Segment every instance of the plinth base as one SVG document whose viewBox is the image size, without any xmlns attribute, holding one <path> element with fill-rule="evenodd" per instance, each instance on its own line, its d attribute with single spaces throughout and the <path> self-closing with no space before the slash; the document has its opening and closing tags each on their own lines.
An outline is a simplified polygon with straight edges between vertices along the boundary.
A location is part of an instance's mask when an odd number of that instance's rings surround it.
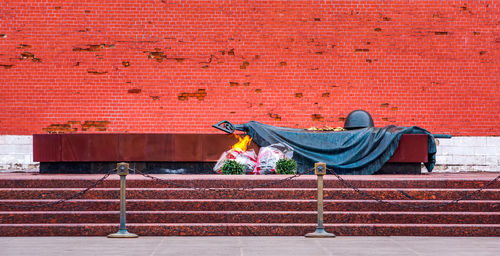
<svg viewBox="0 0 500 256">
<path fill-rule="evenodd" d="M 110 234 L 106 237 L 111 238 L 138 238 L 138 236 L 137 234 L 129 233 L 126 229 L 122 230 L 121 229 L 117 232 L 112 234 Z"/>
<path fill-rule="evenodd" d="M 306 234 L 305 237 L 308 238 L 334 238 L 335 236 L 334 234 L 326 232 L 323 228 L 317 228 L 315 232 Z"/>
</svg>

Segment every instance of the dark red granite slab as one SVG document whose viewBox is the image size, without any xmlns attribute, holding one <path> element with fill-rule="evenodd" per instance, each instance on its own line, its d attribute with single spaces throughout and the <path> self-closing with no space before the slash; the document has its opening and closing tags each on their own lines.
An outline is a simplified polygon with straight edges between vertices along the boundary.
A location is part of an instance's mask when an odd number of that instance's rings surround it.
<svg viewBox="0 0 500 256">
<path fill-rule="evenodd" d="M 222 135 L 203 136 L 201 141 L 202 145 L 202 161 L 209 161 L 216 162 L 225 150 L 219 151 L 221 149 L 226 149 L 227 151 L 230 147 L 239 141 L 232 135 L 224 135 L 220 134 Z"/>
<path fill-rule="evenodd" d="M 87 134 L 66 134 L 61 136 L 61 161 L 91 161 L 90 156 L 90 142 L 89 138 Z M 38 159 L 34 158 L 34 161 L 38 161 Z"/>
<path fill-rule="evenodd" d="M 146 156 L 144 161 L 175 161 L 174 148 L 174 134 L 146 134 Z"/>
<path fill-rule="evenodd" d="M 58 134 L 33 134 L 33 157 L 36 161 L 41 162 L 59 162 L 62 160 L 61 155 L 62 151 L 62 147 L 61 136 Z"/>
<path fill-rule="evenodd" d="M 87 161 L 103 162 L 104 161 L 115 161 L 116 159 L 120 159 L 119 154 L 118 148 L 119 134 L 95 134 L 88 138 L 89 142 L 89 149 L 88 153 L 89 157 Z"/>
<path fill-rule="evenodd" d="M 240 140 L 234 135 L 224 134 L 211 134 L 202 136 L 202 161 L 207 162 L 216 162 L 220 157 L 222 153 L 229 149 Z M 259 147 L 254 143 L 250 143 L 247 149 L 253 149 L 257 154 L 259 151 Z"/>
<path fill-rule="evenodd" d="M 397 149 L 391 157 L 388 162 L 394 163 L 401 162 L 405 162 L 409 163 L 416 162 L 428 162 L 428 136 L 425 134 L 404 134 L 401 138 Z"/>
<path fill-rule="evenodd" d="M 113 162 L 122 161 L 155 162 L 155 161 L 202 162 L 216 162 L 222 153 L 230 148 L 239 140 L 232 135 L 214 134 L 131 134 L 103 133 L 97 134 L 85 133 L 83 134 L 35 134 L 33 138 L 34 161 L 41 162 L 90 162 L 109 161 Z M 415 134 L 402 134 L 398 149 L 388 162 L 395 163 L 418 163 L 427 161 L 427 135 Z M 260 147 L 253 143 L 249 146 L 257 152 Z"/>
<path fill-rule="evenodd" d="M 118 159 L 122 161 L 144 161 L 147 157 L 147 134 L 118 134 L 118 149 L 119 155 Z M 115 159 L 111 160 L 114 161 Z"/>
<path fill-rule="evenodd" d="M 202 161 L 202 150 L 203 152 L 202 140 L 203 134 L 174 134 L 174 161 L 181 162 L 189 162 Z"/>
</svg>

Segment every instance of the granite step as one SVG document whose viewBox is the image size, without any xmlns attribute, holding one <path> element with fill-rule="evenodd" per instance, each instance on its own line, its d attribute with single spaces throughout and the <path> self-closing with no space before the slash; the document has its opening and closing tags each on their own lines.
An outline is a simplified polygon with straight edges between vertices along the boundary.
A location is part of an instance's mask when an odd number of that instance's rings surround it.
<svg viewBox="0 0 500 256">
<path fill-rule="evenodd" d="M 311 188 L 295 188 L 255 189 L 246 191 L 224 190 L 205 190 L 185 189 L 163 188 L 127 188 L 127 198 L 132 199 L 315 199 L 318 190 Z M 481 193 L 471 194 L 476 189 L 461 189 L 443 188 L 439 189 L 415 188 L 404 189 L 381 188 L 369 188 L 361 190 L 378 198 L 390 200 L 453 200 L 461 197 L 465 195 L 470 194 L 469 200 L 500 200 L 500 189 L 485 189 Z M 83 190 L 83 188 L 2 188 L 0 191 L 0 199 L 60 199 L 69 197 Z M 370 199 L 350 189 L 334 188 L 324 188 L 324 199 Z M 97 188 L 91 190 L 80 198 L 85 199 L 114 199 L 119 198 L 119 189 L 115 188 Z"/>
<path fill-rule="evenodd" d="M 317 215 L 315 211 L 127 211 L 127 223 L 316 223 Z M 375 211 L 363 212 L 352 211 L 348 212 L 344 211 L 340 212 L 324 211 L 324 223 L 373 223 L 388 224 L 392 223 L 419 224 L 500 224 L 500 212 L 495 212 L 400 212 L 379 212 Z M 119 223 L 119 211 L 55 211 L 35 212 L 0 212 L 0 223 L 5 224 L 68 223 Z"/>
<path fill-rule="evenodd" d="M 132 211 L 148 210 L 167 211 L 183 211 L 187 210 L 196 211 L 235 211 L 239 210 L 252 211 L 309 211 L 316 208 L 316 200 L 310 199 L 297 200 L 295 199 L 127 199 L 127 210 Z M 449 200 L 386 200 L 389 202 L 402 205 L 402 207 L 389 204 L 383 204 L 373 200 L 324 200 L 324 207 L 325 211 L 407 211 L 423 210 L 414 207 L 427 207 L 423 209 L 428 212 L 443 211 L 470 212 L 500 212 L 500 200 L 465 200 L 458 203 L 437 207 L 442 204 L 449 202 Z M 52 206 L 39 206 L 39 205 L 58 201 L 54 199 L 46 200 L 0 200 L 0 211 L 119 211 L 119 199 L 82 199 L 70 200 L 63 203 Z M 14 207 L 19 206 L 34 207 L 30 209 Z"/>
<path fill-rule="evenodd" d="M 358 187 L 367 188 L 479 188 L 483 187 L 496 177 L 497 173 L 488 173 L 480 175 L 439 174 L 425 175 L 344 175 L 343 178 Z M 290 176 L 284 175 L 226 175 L 152 175 L 154 176 L 175 183 L 180 186 L 199 187 L 206 188 L 210 187 L 217 188 L 225 187 L 229 188 L 260 186 L 264 184 L 274 183 Z M 86 188 L 95 182 L 104 175 L 66 175 L 10 174 L 8 175 L 0 175 L 0 188 Z M 127 180 L 127 187 L 132 188 L 177 188 L 177 186 L 163 182 L 157 182 L 140 175 L 128 175 Z M 316 175 L 304 175 L 292 180 L 266 186 L 270 188 L 316 188 Z M 113 174 L 98 187 L 105 188 L 119 188 L 119 179 L 118 175 Z M 334 175 L 325 175 L 325 187 L 334 188 L 345 188 L 344 184 L 340 183 Z M 500 181 L 489 187 L 500 189 Z"/>
<path fill-rule="evenodd" d="M 287 224 L 263 223 L 257 224 L 223 223 L 150 223 L 146 224 L 127 224 L 128 231 L 143 236 L 302 236 L 315 230 L 316 224 L 291 223 Z M 325 224 L 325 230 L 340 236 L 500 236 L 500 224 L 494 224 Z M 90 224 L 0 224 L 0 231 L 3 236 L 105 236 L 118 230 L 119 224 Z"/>
</svg>

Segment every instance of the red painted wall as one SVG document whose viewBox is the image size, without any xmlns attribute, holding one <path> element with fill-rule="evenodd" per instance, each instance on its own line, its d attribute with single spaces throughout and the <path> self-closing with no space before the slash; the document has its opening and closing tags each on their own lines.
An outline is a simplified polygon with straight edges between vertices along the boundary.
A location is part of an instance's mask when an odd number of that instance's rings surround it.
<svg viewBox="0 0 500 256">
<path fill-rule="evenodd" d="M 367 1 L 177 1 L 167 0 L 105 1 L 101 0 L 61 1 L 5 1 L 0 2 L 0 134 L 27 134 L 49 132 L 91 131 L 126 132 L 217 132 L 210 126 L 223 118 L 238 123 L 254 120 L 277 126 L 301 127 L 342 126 L 343 120 L 351 110 L 362 108 L 373 114 L 376 127 L 394 124 L 404 126 L 418 125 L 436 133 L 450 133 L 454 135 L 500 135 L 499 48 L 499 1 Z"/>
</svg>

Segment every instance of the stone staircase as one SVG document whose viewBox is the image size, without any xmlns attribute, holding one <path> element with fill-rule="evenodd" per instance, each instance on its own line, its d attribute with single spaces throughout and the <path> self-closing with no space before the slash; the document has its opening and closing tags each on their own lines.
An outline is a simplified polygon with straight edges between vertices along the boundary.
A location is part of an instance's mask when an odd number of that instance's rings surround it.
<svg viewBox="0 0 500 256">
<path fill-rule="evenodd" d="M 438 207 L 443 203 L 459 198 L 484 186 L 499 173 L 471 173 L 467 174 L 390 175 L 355 176 L 342 176 L 349 182 L 376 197 L 402 206 L 380 203 L 346 187 L 333 176 L 325 175 L 325 230 L 340 236 L 500 236 L 500 182 L 496 182 L 486 189 L 459 203 Z M 176 187 L 149 179 L 140 175 L 128 175 L 127 180 L 127 226 L 129 231 L 144 236 L 169 235 L 258 236 L 282 236 L 286 235 L 301 236 L 316 229 L 316 175 L 306 175 L 282 183 L 251 190 L 202 190 Z M 35 206 L 56 201 L 83 190 L 98 180 L 103 175 L 49 175 L 27 174 L 0 174 L 0 233 L 4 236 L 104 236 L 117 231 L 119 222 L 119 176 L 112 175 L 96 188 L 76 199 L 52 206 L 45 206 L 29 209 L 17 208 L 13 206 Z M 222 188 L 252 187 L 277 181 L 287 177 L 278 175 L 264 176 L 178 175 L 153 175 L 160 178 L 188 186 Z M 429 206 L 437 206 L 428 208 L 416 208 L 411 206 Z"/>
</svg>

